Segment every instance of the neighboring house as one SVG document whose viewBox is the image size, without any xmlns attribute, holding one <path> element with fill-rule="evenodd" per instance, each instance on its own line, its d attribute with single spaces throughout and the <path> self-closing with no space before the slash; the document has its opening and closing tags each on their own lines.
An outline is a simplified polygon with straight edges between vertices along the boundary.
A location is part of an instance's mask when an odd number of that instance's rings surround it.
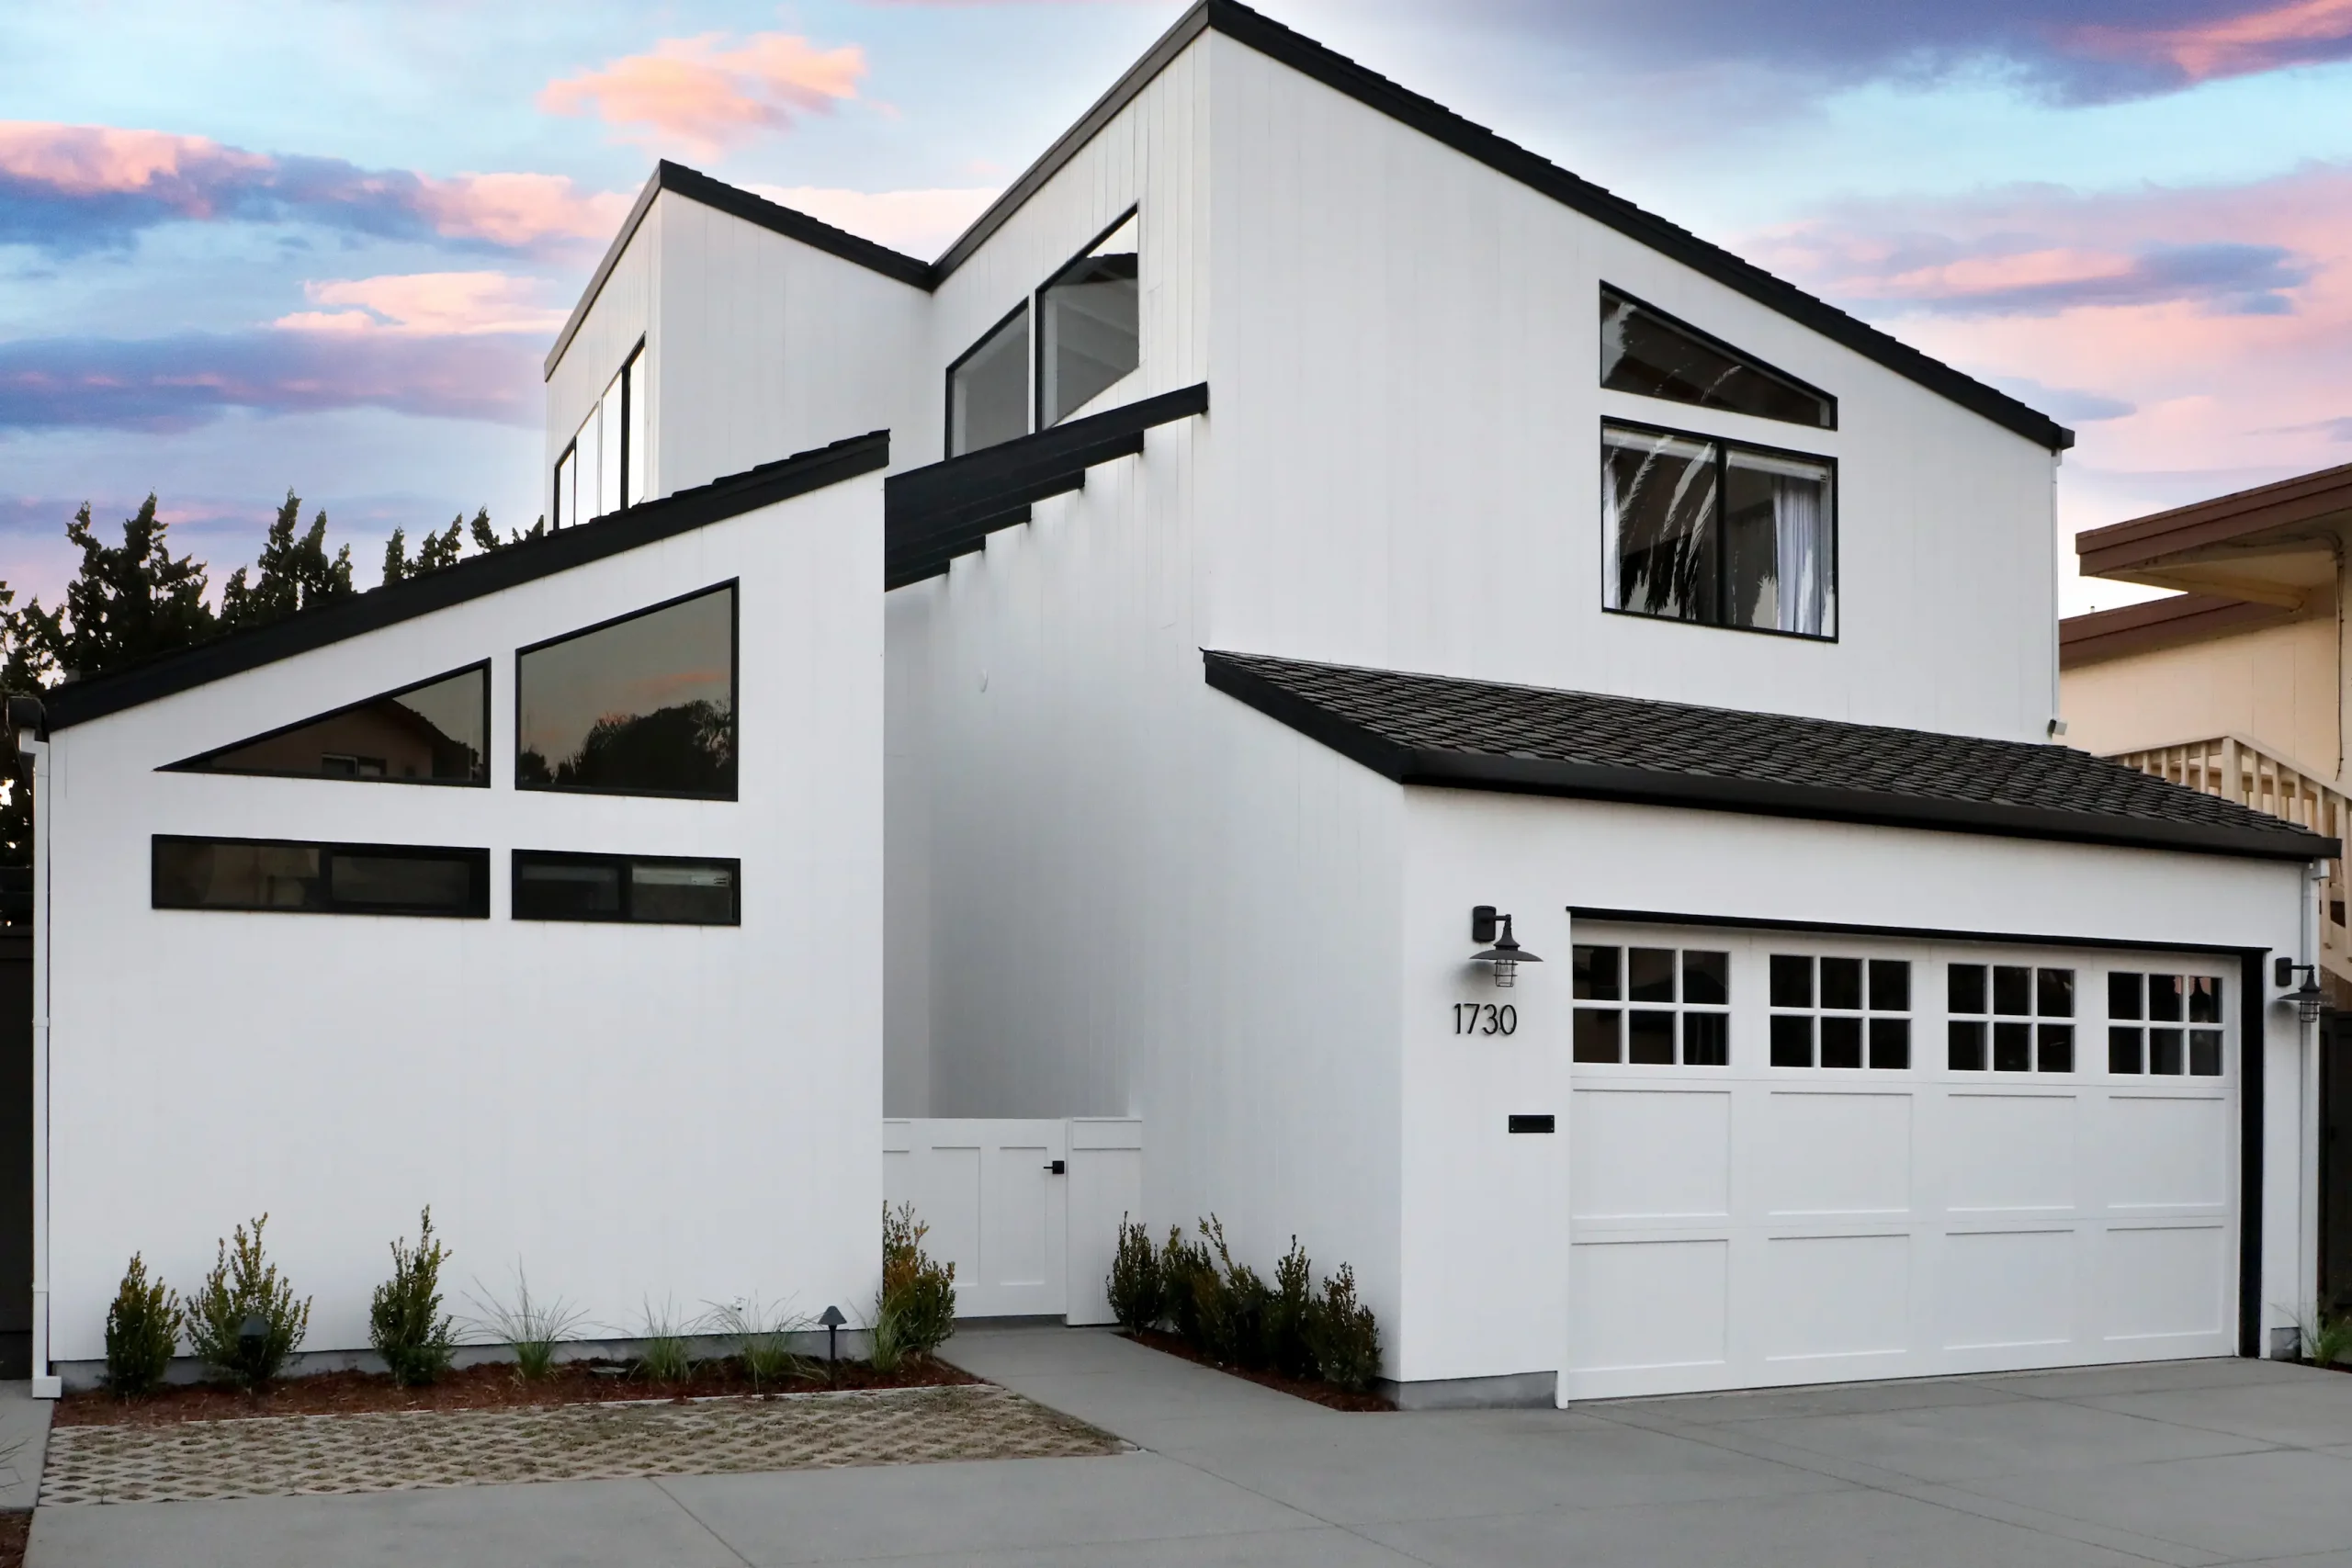
<svg viewBox="0 0 2352 1568">
<path fill-rule="evenodd" d="M 2064 699 L 2072 743 L 2141 769 L 2341 837 L 2347 817 L 2345 739 L 2352 713 L 2345 658 L 2345 545 L 2352 531 L 2352 466 L 2341 466 L 2079 534 L 2075 542 L 2084 574 L 2179 590 L 2174 596 L 2064 620 L 2060 634 Z M 2319 1279 L 2323 1295 L 2352 1309 L 2352 1080 L 2332 1017 L 2319 1093 L 2324 1109 L 2306 1131 L 2321 1169 Z M 2342 860 L 2330 861 L 2312 908 L 2322 979 L 2336 1009 L 2352 1001 L 2352 928 L 2348 928 Z"/>
<path fill-rule="evenodd" d="M 906 257 L 671 164 L 659 167 L 548 358 L 550 553 L 638 526 L 723 474 L 887 427 L 892 470 L 683 538 L 837 541 L 812 567 L 605 562 L 97 716 L 62 696 L 56 738 L 55 1332 L 87 1355 L 100 1280 L 148 1235 L 202 1234 L 305 1181 L 304 1259 L 356 1282 L 437 1172 L 496 1172 L 470 1267 L 552 1256 L 546 1278 L 601 1302 L 761 1285 L 849 1294 L 848 1236 L 873 1243 L 878 1119 L 1139 1119 L 1142 1218 L 1159 1231 L 1211 1213 L 1261 1270 L 1297 1235 L 1323 1267 L 1354 1266 L 1404 1404 L 1505 1402 L 2268 1350 L 2301 1297 L 2300 1026 L 2271 964 L 2301 957 L 2304 878 L 2335 840 L 2051 743 L 2059 706 L 2052 473 L 2070 434 L 2032 410 L 1236 4 L 1193 9 L 936 262 Z M 585 766 L 580 725 L 540 749 L 513 649 L 736 575 L 743 584 L 741 801 L 582 801 L 515 784 Z M 255 950 L 256 917 L 145 909 L 150 832 L 477 847 L 493 874 L 489 922 L 283 921 L 291 952 Z M 491 660 L 487 791 L 359 789 L 346 781 L 198 777 L 169 766 L 386 693 L 464 746 L 460 716 L 402 689 Z M 515 924 L 497 891 L 514 848 L 741 856 L 740 931 L 604 933 Z M 96 953 L 130 921 L 174 939 L 160 997 L 103 975 Z M 93 1164 L 122 1144 L 126 1092 L 164 1195 Z M 1008 1134 L 972 1177 L 1045 1182 L 1033 1147 Z"/>
</svg>

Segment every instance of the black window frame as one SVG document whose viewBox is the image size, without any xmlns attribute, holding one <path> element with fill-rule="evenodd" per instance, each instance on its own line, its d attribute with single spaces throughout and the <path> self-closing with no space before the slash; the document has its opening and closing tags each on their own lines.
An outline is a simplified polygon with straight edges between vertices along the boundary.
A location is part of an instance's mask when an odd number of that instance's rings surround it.
<svg viewBox="0 0 2352 1568">
<path fill-rule="evenodd" d="M 943 460 L 989 449 L 1001 442 L 958 453 L 955 448 L 955 380 L 956 373 L 1012 323 L 1032 312 L 1035 302 L 1033 293 L 993 322 L 946 367 L 943 374 Z M 1035 345 L 1039 336 L 1034 318 L 1029 322 L 1033 351 L 1023 355 L 1024 365 L 1032 378 L 1032 385 L 1023 399 L 1023 407 L 1031 421 L 1023 434 L 1035 432 L 1035 378 L 1036 374 Z"/>
<path fill-rule="evenodd" d="M 740 928 L 742 922 L 741 863 L 740 858 L 721 856 L 680 856 L 516 849 L 510 853 L 510 919 L 552 924 L 656 925 L 729 929 Z M 643 918 L 631 912 L 633 881 L 628 869 L 637 864 L 726 867 L 729 873 L 730 914 L 726 920 L 707 920 Z M 522 900 L 517 897 L 526 863 L 607 867 L 616 870 L 621 909 L 614 914 L 547 915 L 520 913 Z"/>
<path fill-rule="evenodd" d="M 513 733 L 514 788 L 520 792 L 739 803 L 741 796 L 742 746 L 741 637 L 742 598 L 740 576 L 731 578 L 515 649 L 513 660 Z M 521 766 L 523 741 L 521 681 L 524 659 L 530 654 L 661 612 L 723 590 L 729 592 L 729 720 L 733 729 L 734 776 L 732 787 L 726 795 L 546 783 L 525 783 Z"/>
<path fill-rule="evenodd" d="M 151 909 L 207 914 L 222 913 L 479 919 L 489 919 L 490 850 L 486 847 L 371 843 L 211 835 L 151 834 Z M 317 907 L 167 903 L 160 900 L 163 846 L 171 843 L 317 851 L 320 856 L 320 884 L 324 903 Z M 469 904 L 461 912 L 435 906 L 369 905 L 339 907 L 334 903 L 332 859 L 337 855 L 386 859 L 465 861 L 469 868 Z"/>
<path fill-rule="evenodd" d="M 261 777 L 488 789 L 492 782 L 492 737 L 491 714 L 492 659 L 484 659 L 390 690 L 157 768 L 155 772 L 187 773 L 223 777 Z M 206 764 L 214 757 L 252 747 L 473 671 L 481 673 L 481 778 L 478 780 L 397 778 L 387 775 L 354 775 L 286 770 L 214 768 Z"/>
<path fill-rule="evenodd" d="M 631 417 L 638 378 L 629 373 L 643 358 L 649 338 L 641 333 L 625 358 L 612 383 L 620 388 L 621 405 L 618 423 L 621 434 L 621 449 L 619 464 L 619 493 L 623 499 L 614 512 L 595 515 L 612 515 L 630 509 L 634 503 L 628 502 L 632 468 Z M 575 488 L 577 481 L 576 452 L 577 429 L 551 467 L 552 499 L 548 510 L 550 531 L 594 519 L 565 518 L 562 513 L 563 496 L 560 477 L 566 459 L 575 461 Z M 600 406 L 604 396 L 600 391 L 596 405 Z"/>
<path fill-rule="evenodd" d="M 1142 368 L 1140 202 L 1131 204 L 1120 216 L 1101 231 L 1031 291 L 1030 301 L 1035 312 L 1032 324 L 1031 406 L 1031 431 L 1049 430 L 1072 415 L 1067 414 L 1048 423 L 1045 406 L 1046 386 L 1044 313 L 1046 293 L 1082 264 L 1092 259 L 1097 249 L 1130 220 L 1137 222 L 1137 363 L 1133 375 Z"/>
<path fill-rule="evenodd" d="M 1613 430 L 1705 443 L 1714 447 L 1715 528 L 1718 539 L 1717 604 L 1727 598 L 1723 579 L 1729 553 L 1720 547 L 1728 503 L 1729 458 L 1732 448 L 1825 467 L 1829 471 L 1828 551 L 1829 588 L 1836 604 L 1836 631 L 1813 633 L 1664 615 L 1609 604 L 1619 567 L 1614 552 L 1614 543 L 1603 527 L 1602 612 L 1640 620 L 1786 638 L 1816 645 L 1837 646 L 1842 639 L 1844 603 L 1836 597 L 1842 576 L 1842 477 L 1836 456 L 1775 446 L 1735 437 L 1602 415 L 1600 462 L 1602 484 L 1610 485 L 1608 431 Z"/>
<path fill-rule="evenodd" d="M 1806 396 L 1819 399 L 1826 408 L 1828 418 L 1822 423 L 1791 420 L 1716 404 L 1607 386 L 1605 379 L 1600 383 L 1604 390 L 1751 418 L 1833 432 L 1840 428 L 1838 397 L 1684 320 L 1604 279 L 1600 284 L 1597 322 L 1611 297 L 1658 320 L 1663 324 L 1737 362 Z M 1605 362 L 1597 365 L 1597 374 L 1604 378 L 1608 370 Z M 1597 354 L 1606 354 L 1605 343 L 1596 343 Z"/>
</svg>

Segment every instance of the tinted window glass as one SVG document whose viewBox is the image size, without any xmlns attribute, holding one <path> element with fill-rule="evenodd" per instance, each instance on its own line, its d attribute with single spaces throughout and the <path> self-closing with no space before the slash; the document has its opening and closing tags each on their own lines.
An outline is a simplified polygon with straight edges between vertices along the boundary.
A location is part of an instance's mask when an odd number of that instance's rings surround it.
<svg viewBox="0 0 2352 1568">
<path fill-rule="evenodd" d="M 517 663 L 517 787 L 736 798 L 734 627 L 735 590 L 729 585 L 519 653 Z"/>
<path fill-rule="evenodd" d="M 1835 427 L 1835 401 L 1724 346 L 1713 344 L 1651 310 L 1604 288 L 1600 298 L 1601 384 L 1611 389 L 1815 426 Z"/>
<path fill-rule="evenodd" d="M 487 917 L 488 851 L 479 849 L 210 840 L 159 836 L 153 840 L 152 902 L 158 908 Z"/>
<path fill-rule="evenodd" d="M 514 862 L 513 917 L 519 919 L 621 919 L 623 867 L 618 863 L 568 859 L 529 858 L 518 852 Z"/>
<path fill-rule="evenodd" d="M 1137 223 L 1132 215 L 1113 232 L 1050 281 L 1039 296 L 1042 324 L 1040 407 L 1040 427 L 1055 424 L 1139 365 Z"/>
<path fill-rule="evenodd" d="M 991 331 L 948 371 L 948 456 L 953 457 L 987 447 L 1026 434 L 1029 428 L 1029 320 L 1025 304 Z"/>
<path fill-rule="evenodd" d="M 732 860 L 696 860 L 664 857 L 626 857 L 516 850 L 513 858 L 514 919 L 730 925 L 740 921 L 740 864 Z"/>
<path fill-rule="evenodd" d="M 1611 609 L 1721 626 L 1829 637 L 1837 633 L 1835 491 L 1833 468 L 1826 462 L 1744 447 L 1693 435 L 1608 424 L 1603 427 L 1603 519 L 1611 565 L 1604 603 Z"/>
<path fill-rule="evenodd" d="M 486 664 L 388 694 L 174 765 L 175 769 L 257 775 L 356 778 L 394 782 L 477 784 L 487 783 L 486 749 L 489 671 Z"/>
</svg>

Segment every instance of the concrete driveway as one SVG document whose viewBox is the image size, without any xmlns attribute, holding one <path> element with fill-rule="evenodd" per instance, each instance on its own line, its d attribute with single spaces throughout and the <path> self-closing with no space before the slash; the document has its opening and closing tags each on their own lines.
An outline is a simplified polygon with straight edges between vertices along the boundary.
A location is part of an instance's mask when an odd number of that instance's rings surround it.
<svg viewBox="0 0 2352 1568">
<path fill-rule="evenodd" d="M 1612 1404 L 1555 1411 L 1340 1416 L 1088 1330 L 1022 1329 L 960 1335 L 949 1348 L 961 1365 L 1126 1437 L 1142 1450 L 1119 1456 L 231 1502 L 43 1509 L 35 1517 L 30 1568 L 385 1563 L 764 1565 L 902 1559 L 970 1563 L 1133 1564 L 1739 1564 L 1743 1567 L 2272 1563 L 2352 1568 L 2352 1377 L 2261 1363 L 2214 1361 Z"/>
</svg>

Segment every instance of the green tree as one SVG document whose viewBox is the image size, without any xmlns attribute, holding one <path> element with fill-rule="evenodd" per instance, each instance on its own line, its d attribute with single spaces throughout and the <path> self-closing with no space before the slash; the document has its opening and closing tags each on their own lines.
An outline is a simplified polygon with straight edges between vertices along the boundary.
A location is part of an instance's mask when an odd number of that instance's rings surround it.
<svg viewBox="0 0 2352 1568">
<path fill-rule="evenodd" d="M 189 556 L 173 557 L 168 550 L 167 525 L 156 515 L 156 498 L 151 492 L 133 517 L 125 521 L 121 546 L 104 545 L 93 531 L 90 506 L 85 502 L 65 532 L 83 554 L 77 576 L 67 589 L 61 615 L 49 615 L 32 635 L 48 644 L 33 650 L 32 656 L 69 678 L 91 678 L 207 640 L 217 630 L 217 618 L 204 599 L 209 581 L 207 566 Z"/>
<path fill-rule="evenodd" d="M 256 575 L 249 584 L 245 567 L 232 571 L 222 589 L 220 619 L 223 630 L 239 630 L 271 623 L 314 606 L 350 598 L 356 592 L 351 575 L 350 548 L 346 544 L 330 558 L 325 547 L 327 519 L 323 510 L 317 513 L 310 528 L 297 538 L 300 499 L 289 489 L 267 534 L 256 564 Z"/>
</svg>

